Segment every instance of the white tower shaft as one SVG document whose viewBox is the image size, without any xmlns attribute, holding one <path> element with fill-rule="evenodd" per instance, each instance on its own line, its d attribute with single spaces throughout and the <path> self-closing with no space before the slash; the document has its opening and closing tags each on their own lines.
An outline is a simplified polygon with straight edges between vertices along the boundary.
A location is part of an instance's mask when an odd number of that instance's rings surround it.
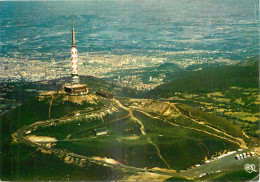
<svg viewBox="0 0 260 182">
<path fill-rule="evenodd" d="M 79 84 L 79 79 L 77 65 L 78 64 L 77 59 L 78 58 L 77 55 L 77 50 L 75 44 L 75 38 L 74 23 L 74 17 L 72 14 L 72 26 L 73 24 L 72 33 L 72 44 L 71 51 L 72 67 L 71 82 L 71 84 Z"/>
<path fill-rule="evenodd" d="M 71 51 L 72 66 L 72 75 L 77 75 L 78 74 L 77 65 L 77 51 L 76 47 L 72 46 Z"/>
</svg>

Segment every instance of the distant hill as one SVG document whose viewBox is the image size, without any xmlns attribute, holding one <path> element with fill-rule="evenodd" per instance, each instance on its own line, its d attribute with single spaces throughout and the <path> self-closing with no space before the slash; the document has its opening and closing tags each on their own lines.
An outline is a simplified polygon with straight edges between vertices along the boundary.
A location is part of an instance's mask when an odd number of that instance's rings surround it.
<svg viewBox="0 0 260 182">
<path fill-rule="evenodd" d="M 239 62 L 238 65 L 243 66 L 254 66 L 259 67 L 259 64 L 260 56 L 256 56 L 256 57 L 251 58 L 244 61 Z"/>
<path fill-rule="evenodd" d="M 258 88 L 259 84 L 259 69 L 256 65 L 257 62 L 256 59 L 246 60 L 243 64 L 232 66 L 219 66 L 206 68 L 202 70 L 198 71 L 187 71 L 178 77 L 167 83 L 159 86 L 149 92 L 149 96 L 156 97 L 168 97 L 172 96 L 177 92 L 204 92 L 219 91 L 228 89 L 233 86 L 248 88 Z"/>
<path fill-rule="evenodd" d="M 91 76 L 81 76 L 80 79 L 81 79 L 81 83 L 86 84 L 87 84 L 87 88 L 88 87 L 94 92 L 101 89 L 105 90 L 114 94 L 117 96 L 128 97 L 136 97 L 137 93 L 138 93 L 137 91 L 127 87 L 123 87 L 117 84 L 109 82 L 99 78 Z"/>
<path fill-rule="evenodd" d="M 177 77 L 177 76 L 184 70 L 177 65 L 179 64 L 171 63 L 163 63 L 158 66 L 150 67 L 143 67 L 131 69 L 120 69 L 113 71 L 106 76 L 108 77 L 104 78 L 104 79 L 108 81 L 113 82 L 118 79 L 118 75 L 120 75 L 121 78 L 125 78 L 129 77 L 136 76 L 141 79 L 144 84 L 149 84 L 150 82 L 150 77 L 155 78 L 159 78 L 159 77 L 163 78 L 163 82 L 167 82 L 173 78 Z M 164 75 L 164 77 L 161 77 L 161 75 Z"/>
<path fill-rule="evenodd" d="M 159 70 L 166 69 L 170 69 L 174 70 L 179 69 L 179 66 L 177 64 L 173 63 L 166 63 L 162 64 L 156 68 Z"/>
</svg>

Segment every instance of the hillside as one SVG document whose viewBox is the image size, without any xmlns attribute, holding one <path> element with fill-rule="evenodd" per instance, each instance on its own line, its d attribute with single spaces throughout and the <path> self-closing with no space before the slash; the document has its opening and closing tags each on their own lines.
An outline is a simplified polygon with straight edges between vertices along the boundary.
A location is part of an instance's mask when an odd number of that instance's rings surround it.
<svg viewBox="0 0 260 182">
<path fill-rule="evenodd" d="M 135 90 L 127 87 L 123 87 L 117 84 L 109 82 L 99 78 L 91 76 L 81 76 L 80 79 L 81 79 L 81 83 L 86 84 L 87 84 L 87 88 L 88 87 L 94 92 L 101 89 L 105 90 L 114 94 L 117 96 L 122 97 L 136 97 L 138 93 L 139 92 Z"/>
<path fill-rule="evenodd" d="M 258 67 L 252 66 L 221 66 L 215 67 L 206 68 L 202 70 L 198 71 L 184 73 L 183 75 L 173 80 L 168 83 L 161 85 L 157 87 L 148 93 L 153 97 L 167 97 L 175 95 L 175 92 L 188 92 L 192 93 L 209 92 L 226 90 L 233 86 L 248 88 L 258 88 L 259 83 L 258 72 Z"/>
<path fill-rule="evenodd" d="M 257 57 L 250 58 L 246 60 L 242 61 L 241 61 L 237 64 L 240 66 L 252 66 L 259 67 L 259 64 L 260 56 L 255 56 Z"/>
<path fill-rule="evenodd" d="M 65 77 L 53 80 L 34 82 L 27 82 L 5 83 L 0 83 L 0 105 L 1 103 L 0 111 L 0 115 L 9 111 L 16 107 L 16 106 L 37 95 L 44 92 L 52 90 L 60 90 L 64 84 L 70 82 L 70 77 Z M 92 93 L 94 93 L 98 90 L 102 89 L 106 91 L 110 92 L 117 96 L 126 97 L 137 97 L 140 92 L 127 87 L 125 87 L 103 80 L 103 79 L 91 76 L 80 76 L 81 83 L 86 84 L 88 88 L 90 88 Z"/>
<path fill-rule="evenodd" d="M 183 103 L 189 105 L 202 111 L 215 114 L 228 119 L 228 121 L 237 125 L 248 134 L 252 136 L 258 137 L 260 132 L 258 126 L 260 121 L 259 114 L 259 105 L 260 101 L 258 88 L 259 84 L 259 57 L 255 57 L 247 60 L 238 62 L 237 65 L 231 66 L 208 67 L 200 71 L 189 71 L 168 83 L 161 85 L 149 92 L 146 96 L 163 100 L 167 100 L 173 102 Z"/>
<path fill-rule="evenodd" d="M 141 81 L 146 84 L 147 84 L 151 82 L 150 77 L 158 79 L 163 79 L 164 82 L 168 82 L 170 80 L 174 77 L 176 77 L 180 74 L 181 74 L 183 70 L 176 64 L 174 63 L 162 63 L 164 64 L 157 65 L 153 67 L 141 67 L 137 69 L 129 69 L 123 70 L 125 69 L 119 69 L 115 71 L 107 73 L 107 78 L 104 79 L 113 82 L 115 82 L 115 80 L 118 80 L 118 76 L 120 75 L 120 78 L 125 78 L 133 77 L 133 76 L 137 79 L 143 80 Z M 124 80 L 126 81 L 128 79 Z"/>
<path fill-rule="evenodd" d="M 45 180 L 49 179 L 64 180 L 112 180 L 127 179 L 129 174 L 139 176 L 141 172 L 156 174 L 164 179 L 175 174 L 177 170 L 185 170 L 189 167 L 215 157 L 230 150 L 234 150 L 240 147 L 246 148 L 245 142 L 249 144 L 248 140 L 238 128 L 222 119 L 213 115 L 203 113 L 184 105 L 140 99 L 119 99 L 109 100 L 92 94 L 87 96 L 49 95 L 45 93 L 27 101 L 22 105 L 0 117 L 1 135 L 1 177 L 5 180 Z M 96 137 L 93 134 L 93 128 L 108 128 L 108 135 Z M 41 169 L 41 175 L 32 169 Z M 18 166 L 24 166 L 21 170 Z M 100 172 L 103 175 L 95 175 Z M 130 169 L 131 173 L 125 172 Z M 77 117 L 76 113 L 81 113 Z M 44 142 L 47 138 L 48 143 Z"/>
<path fill-rule="evenodd" d="M 76 181 L 77 180 L 92 180 L 115 179 L 111 173 L 111 169 L 101 166 L 94 165 L 86 170 L 77 166 L 65 163 L 53 154 L 47 155 L 38 150 L 37 149 L 22 143 L 15 143 L 11 135 L 20 128 L 22 128 L 38 121 L 55 120 L 55 118 L 61 118 L 75 116 L 76 111 L 81 110 L 82 113 L 87 112 L 93 112 L 107 106 L 108 102 L 95 95 L 89 95 L 84 99 L 78 99 L 77 96 L 70 96 L 54 95 L 53 100 L 51 95 L 43 96 L 39 95 L 30 99 L 23 104 L 17 107 L 11 111 L 1 116 L 0 117 L 0 147 L 1 151 L 0 160 L 0 168 L 1 180 L 7 181 L 12 180 L 20 181 L 25 180 L 35 181 L 36 180 L 56 180 L 60 181 L 63 180 L 67 181 L 69 179 Z M 86 175 L 86 172 L 91 173 L 93 176 Z M 105 173 L 100 175 L 100 170 Z M 62 131 L 57 132 L 62 134 Z M 119 171 L 117 175 L 120 175 Z"/>
</svg>

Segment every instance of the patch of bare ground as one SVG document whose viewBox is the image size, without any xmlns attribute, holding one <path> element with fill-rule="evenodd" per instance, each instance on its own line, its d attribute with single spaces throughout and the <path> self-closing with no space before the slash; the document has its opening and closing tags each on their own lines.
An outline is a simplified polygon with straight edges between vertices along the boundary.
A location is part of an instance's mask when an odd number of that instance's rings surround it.
<svg viewBox="0 0 260 182">
<path fill-rule="evenodd" d="M 66 156 L 64 159 L 65 162 L 69 164 L 73 164 L 74 160 L 74 158 L 70 156 Z"/>
<path fill-rule="evenodd" d="M 163 181 L 171 177 L 172 176 L 166 175 L 153 173 L 147 172 L 141 172 L 143 173 L 138 173 L 135 175 L 127 176 L 120 180 L 121 181 Z"/>
<path fill-rule="evenodd" d="M 103 157 L 105 158 L 99 157 L 91 157 L 96 160 L 103 161 L 110 164 L 116 164 L 125 165 L 121 163 L 120 162 L 115 160 L 111 158 L 109 158 Z"/>
<path fill-rule="evenodd" d="M 153 170 L 160 171 L 170 173 L 176 173 L 176 170 L 163 168 L 155 167 L 151 169 Z"/>
<path fill-rule="evenodd" d="M 42 148 L 38 148 L 37 150 L 38 150 L 45 154 L 51 154 L 52 153 L 51 150 L 46 150 Z"/>
<path fill-rule="evenodd" d="M 86 163 L 87 162 L 86 159 L 83 159 L 77 158 L 67 155 L 66 157 L 65 155 L 64 161 L 65 163 L 72 164 L 76 165 L 80 167 L 83 167 Z"/>
<path fill-rule="evenodd" d="M 25 137 L 32 142 L 36 143 L 39 142 L 48 142 L 48 143 L 52 142 L 56 142 L 57 141 L 56 138 L 52 137 L 44 136 L 29 135 Z"/>
<path fill-rule="evenodd" d="M 126 137 L 121 137 L 117 138 L 118 141 L 127 140 L 136 140 L 140 138 L 140 136 L 130 136 Z"/>
<path fill-rule="evenodd" d="M 141 99 L 137 101 L 135 98 L 135 100 L 136 102 L 132 104 L 131 108 L 132 107 L 136 109 L 142 110 L 149 113 L 155 113 L 159 115 L 163 115 L 170 116 L 175 118 L 179 116 L 181 114 L 174 109 L 174 108 L 169 105 L 169 103 L 157 101 L 145 99 Z"/>
<path fill-rule="evenodd" d="M 255 147 L 254 151 L 257 156 L 260 156 L 260 147 Z"/>
</svg>

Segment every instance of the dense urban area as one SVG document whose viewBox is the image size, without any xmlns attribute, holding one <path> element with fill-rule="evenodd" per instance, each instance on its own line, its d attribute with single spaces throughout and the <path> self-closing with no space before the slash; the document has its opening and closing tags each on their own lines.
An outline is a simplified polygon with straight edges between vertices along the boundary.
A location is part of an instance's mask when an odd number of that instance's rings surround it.
<svg viewBox="0 0 260 182">
<path fill-rule="evenodd" d="M 150 68 L 159 66 L 165 63 L 175 63 L 177 69 L 185 69 L 193 65 L 196 65 L 198 70 L 202 69 L 203 65 L 208 64 L 216 64 L 231 65 L 237 62 L 219 57 L 215 58 L 218 51 L 213 51 L 215 52 L 190 50 L 191 51 L 169 52 L 157 53 L 150 56 L 149 55 L 115 54 L 108 52 L 95 52 L 79 53 L 79 75 L 89 75 L 101 78 L 113 78 L 111 81 L 139 90 L 149 90 L 154 88 L 159 85 L 164 83 L 165 74 L 161 74 L 154 78 L 152 75 L 146 74 L 146 79 L 150 79 L 147 84 L 139 74 L 143 72 L 143 68 Z M 71 67 L 70 58 L 63 60 L 57 59 L 53 59 L 45 61 L 41 61 L 28 56 L 29 57 L 20 57 L 18 52 L 16 57 L 3 57 L 1 61 L 0 72 L 0 78 L 1 82 L 17 82 L 21 81 L 32 82 L 55 79 L 70 75 Z M 120 70 L 130 70 L 129 74 L 124 76 L 120 75 Z M 199 54 L 213 54 L 207 58 L 206 58 Z M 184 58 L 188 55 L 196 55 L 192 58 Z"/>
</svg>

